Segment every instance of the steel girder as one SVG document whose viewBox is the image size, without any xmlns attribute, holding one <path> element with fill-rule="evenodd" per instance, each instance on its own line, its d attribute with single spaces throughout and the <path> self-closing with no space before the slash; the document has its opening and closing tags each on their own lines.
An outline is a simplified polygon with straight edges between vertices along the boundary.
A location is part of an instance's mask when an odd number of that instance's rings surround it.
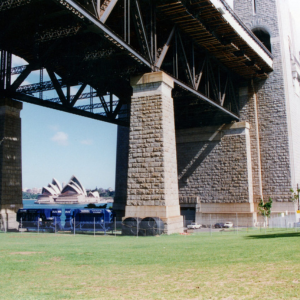
<svg viewBox="0 0 300 300">
<path fill-rule="evenodd" d="M 172 76 L 176 86 L 173 92 L 176 110 L 177 126 L 184 127 L 185 120 L 181 116 L 182 106 L 186 110 L 193 109 L 196 104 L 199 114 L 194 118 L 203 119 L 213 114 L 219 117 L 219 122 L 238 120 L 238 104 L 236 98 L 236 89 L 234 83 L 241 78 L 223 64 L 204 47 L 194 42 L 192 38 L 184 32 L 176 22 L 172 21 L 165 12 L 166 6 L 162 10 L 163 1 L 149 1 L 144 0 L 107 2 L 105 6 L 101 6 L 100 13 L 86 6 L 84 0 L 37 0 L 25 1 L 8 1 L 13 4 L 10 8 L 7 1 L 0 1 L 0 14 L 3 18 L 0 29 L 8 22 L 9 26 L 0 34 L 0 47 L 27 60 L 29 65 L 10 69 L 12 75 L 20 74 L 15 81 L 7 84 L 5 94 L 20 100 L 74 113 L 75 109 L 87 111 L 91 114 L 94 109 L 102 108 L 101 116 L 108 122 L 119 123 L 118 118 L 122 105 L 129 104 L 131 93 L 129 78 L 131 74 L 161 70 Z M 20 86 L 31 72 L 44 68 L 48 71 L 52 82 L 42 82 L 43 75 L 40 73 L 41 82 L 30 86 Z M 42 92 L 51 89 L 55 89 L 59 97 L 54 99 L 49 99 L 45 105 Z M 88 93 L 83 91 L 89 85 L 94 92 L 89 94 L 90 105 L 77 105 L 77 100 L 86 99 Z M 22 11 L 17 6 L 21 4 L 23 14 L 18 23 L 12 16 Z M 70 88 L 78 84 L 82 85 L 75 95 L 71 95 Z M 31 21 L 28 16 L 35 16 L 37 11 L 42 14 Z M 24 26 L 24 30 L 17 34 L 18 25 Z M 93 97 L 99 97 L 99 103 L 93 103 Z M 39 97 L 33 97 L 33 93 L 39 93 Z M 105 14 L 105 20 L 100 18 Z M 56 73 L 61 79 L 57 79 Z"/>
</svg>

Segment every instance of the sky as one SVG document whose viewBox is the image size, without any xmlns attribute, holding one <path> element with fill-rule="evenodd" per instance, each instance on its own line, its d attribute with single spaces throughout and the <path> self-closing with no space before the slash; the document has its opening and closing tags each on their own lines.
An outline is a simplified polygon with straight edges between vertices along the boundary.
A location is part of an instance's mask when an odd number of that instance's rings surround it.
<svg viewBox="0 0 300 300">
<path fill-rule="evenodd" d="M 24 103 L 21 114 L 22 122 L 22 168 L 23 188 L 41 187 L 46 185 L 55 177 L 60 183 L 64 182 L 67 183 L 72 175 L 76 175 L 85 187 L 89 189 L 114 187 L 115 177 L 116 143 L 116 132 L 117 126 L 112 124 L 78 116 L 71 114 Z"/>
<path fill-rule="evenodd" d="M 40 188 L 48 184 L 54 176 L 59 182 L 68 182 L 72 175 L 76 175 L 78 178 L 87 189 L 115 187 L 115 174 L 117 126 L 109 123 L 99 121 L 29 104 L 23 102 L 23 110 L 21 111 L 22 127 L 22 166 L 23 188 L 31 188 L 35 187 Z M 292 6 L 294 12 L 300 12 L 300 0 L 278 0 L 281 1 L 289 1 Z M 32 82 L 37 82 L 38 74 L 35 74 L 26 79 L 25 85 Z M 14 58 L 13 65 L 22 65 L 26 63 L 18 58 Z M 56 97 L 54 91 L 43 95 L 47 98 Z M 229 4 L 232 4 L 232 0 L 227 0 Z M 48 80 L 47 76 L 43 80 Z"/>
<path fill-rule="evenodd" d="M 23 189 L 37 187 L 47 186 L 54 176 L 61 183 L 67 183 L 72 175 L 76 175 L 78 178 L 87 189 L 115 187 L 116 137 L 117 129 L 116 125 L 100 121 L 30 104 L 23 102 L 23 108 L 21 112 L 22 128 L 22 171 Z M 39 72 L 27 78 L 24 84 L 37 82 L 39 77 Z M 21 59 L 14 56 L 13 62 L 13 66 L 22 65 L 27 63 Z M 50 98 L 57 97 L 57 93 L 53 92 L 44 93 L 44 98 Z M 44 80 L 50 80 L 44 72 Z M 80 105 L 88 104 L 81 100 Z M 73 93 L 77 90 L 73 87 Z"/>
</svg>

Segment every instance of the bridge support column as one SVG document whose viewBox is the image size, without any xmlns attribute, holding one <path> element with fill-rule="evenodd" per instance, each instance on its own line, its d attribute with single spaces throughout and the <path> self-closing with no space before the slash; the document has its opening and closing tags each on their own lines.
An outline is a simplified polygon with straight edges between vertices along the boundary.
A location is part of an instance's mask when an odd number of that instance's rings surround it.
<svg viewBox="0 0 300 300">
<path fill-rule="evenodd" d="M 176 152 L 173 100 L 171 96 L 171 92 L 174 85 L 173 80 L 166 74 L 162 72 L 154 72 L 141 75 L 131 79 L 131 84 L 133 88 L 133 96 L 131 100 L 130 130 L 129 143 L 128 183 L 127 190 L 127 203 L 125 211 L 125 218 L 130 217 L 158 217 L 163 220 L 165 227 L 165 233 L 169 234 L 183 231 L 183 219 L 180 213 L 178 190 L 177 161 Z"/>
<path fill-rule="evenodd" d="M 115 195 L 114 199 L 113 208 L 116 214 L 117 220 L 121 220 L 125 213 L 126 200 L 127 196 L 127 181 L 128 159 L 129 135 L 129 128 L 122 126 L 118 126 L 117 137 L 117 144 L 116 167 L 115 190 Z"/>
<path fill-rule="evenodd" d="M 5 99 L 0 99 L 0 173 L 0 224 L 3 230 L 15 230 L 19 227 L 16 221 L 16 213 L 19 208 L 22 208 L 22 180 L 21 157 L 21 125 L 20 112 L 22 108 L 22 103 L 9 99 L 3 98 Z"/>
</svg>

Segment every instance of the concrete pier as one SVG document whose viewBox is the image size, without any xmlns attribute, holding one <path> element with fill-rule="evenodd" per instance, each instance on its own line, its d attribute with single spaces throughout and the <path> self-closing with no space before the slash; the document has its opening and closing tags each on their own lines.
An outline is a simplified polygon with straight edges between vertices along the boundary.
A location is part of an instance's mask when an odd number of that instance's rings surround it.
<svg viewBox="0 0 300 300">
<path fill-rule="evenodd" d="M 133 95 L 131 103 L 128 173 L 127 200 L 125 212 L 125 218 L 130 217 L 158 217 L 162 219 L 165 225 L 165 233 L 169 234 L 183 231 L 183 219 L 180 213 L 178 190 L 177 164 L 174 121 L 174 115 L 173 100 L 171 96 L 171 92 L 174 85 L 173 80 L 166 74 L 162 72 L 154 72 L 131 78 L 131 84 L 133 88 Z"/>
<path fill-rule="evenodd" d="M 20 112 L 22 108 L 22 103 L 9 99 L 5 98 L 0 100 L 0 177 L 0 222 L 2 230 L 16 230 L 18 225 L 16 221 L 16 213 L 19 208 L 22 208 L 22 176 L 21 153 L 21 125 Z"/>
<path fill-rule="evenodd" d="M 202 224 L 209 224 L 211 217 L 214 220 L 227 220 L 231 221 L 237 214 L 243 215 L 241 225 L 249 225 L 253 226 L 257 220 L 253 196 L 250 138 L 249 132 L 250 126 L 248 122 L 237 122 L 237 123 L 206 127 L 179 130 L 176 132 L 179 185 L 179 193 L 182 206 L 188 207 L 185 199 L 196 199 L 197 197 L 195 220 Z"/>
</svg>

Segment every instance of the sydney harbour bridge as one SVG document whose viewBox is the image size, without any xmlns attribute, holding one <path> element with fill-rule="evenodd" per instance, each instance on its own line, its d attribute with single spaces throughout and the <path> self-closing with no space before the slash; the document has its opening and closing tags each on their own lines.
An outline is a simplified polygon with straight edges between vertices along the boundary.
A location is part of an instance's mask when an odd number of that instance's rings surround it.
<svg viewBox="0 0 300 300">
<path fill-rule="evenodd" d="M 170 129 L 173 134 L 179 129 L 226 124 L 239 121 L 240 108 L 238 98 L 238 88 L 241 81 L 266 79 L 272 70 L 273 56 L 265 46 L 243 23 L 224 0 L 41 0 L 0 0 L 0 43 L 1 55 L 0 78 L 0 96 L 3 106 L 10 106 L 20 109 L 13 102 L 26 102 L 127 127 L 133 132 L 140 129 L 131 125 L 132 98 L 135 94 L 134 85 L 148 85 L 158 80 L 153 77 L 145 79 L 144 74 L 164 74 L 158 81 L 163 81 L 168 77 L 174 108 L 173 121 L 176 129 Z M 15 149 L 20 157 L 20 145 L 13 140 L 7 139 L 7 150 L 1 149 L 2 162 L 1 177 L 9 179 L 11 174 L 6 174 L 4 169 L 5 163 L 18 171 L 21 163 L 5 161 L 3 152 Z M 153 199 L 145 198 L 147 205 L 132 201 L 126 205 L 151 207 L 154 201 L 160 201 L 156 206 L 177 206 L 161 196 Z M 0 204 L 2 208 L 14 202 L 7 197 L 5 201 L 4 190 L 8 193 L 10 188 L 20 189 L 19 175 L 14 179 L 19 182 L 10 186 L 2 184 L 2 198 Z M 12 68 L 12 54 L 23 58 L 28 64 Z M 38 72 L 40 81 L 32 84 L 24 84 L 25 79 L 33 72 Z M 58 96 L 54 98 L 45 98 L 45 92 L 55 90 Z M 2 139 L 12 134 L 1 132 Z M 44 81 L 45 73 L 49 76 L 50 81 Z M 166 217 L 179 217 L 177 212 Z M 81 105 L 82 100 L 89 101 L 89 104 Z M 165 218 L 157 210 L 155 215 Z M 140 168 L 131 164 L 129 168 Z M 131 80 L 138 77 L 142 80 Z M 136 217 L 139 210 L 134 212 Z M 163 168 L 170 168 L 165 164 Z"/>
</svg>

